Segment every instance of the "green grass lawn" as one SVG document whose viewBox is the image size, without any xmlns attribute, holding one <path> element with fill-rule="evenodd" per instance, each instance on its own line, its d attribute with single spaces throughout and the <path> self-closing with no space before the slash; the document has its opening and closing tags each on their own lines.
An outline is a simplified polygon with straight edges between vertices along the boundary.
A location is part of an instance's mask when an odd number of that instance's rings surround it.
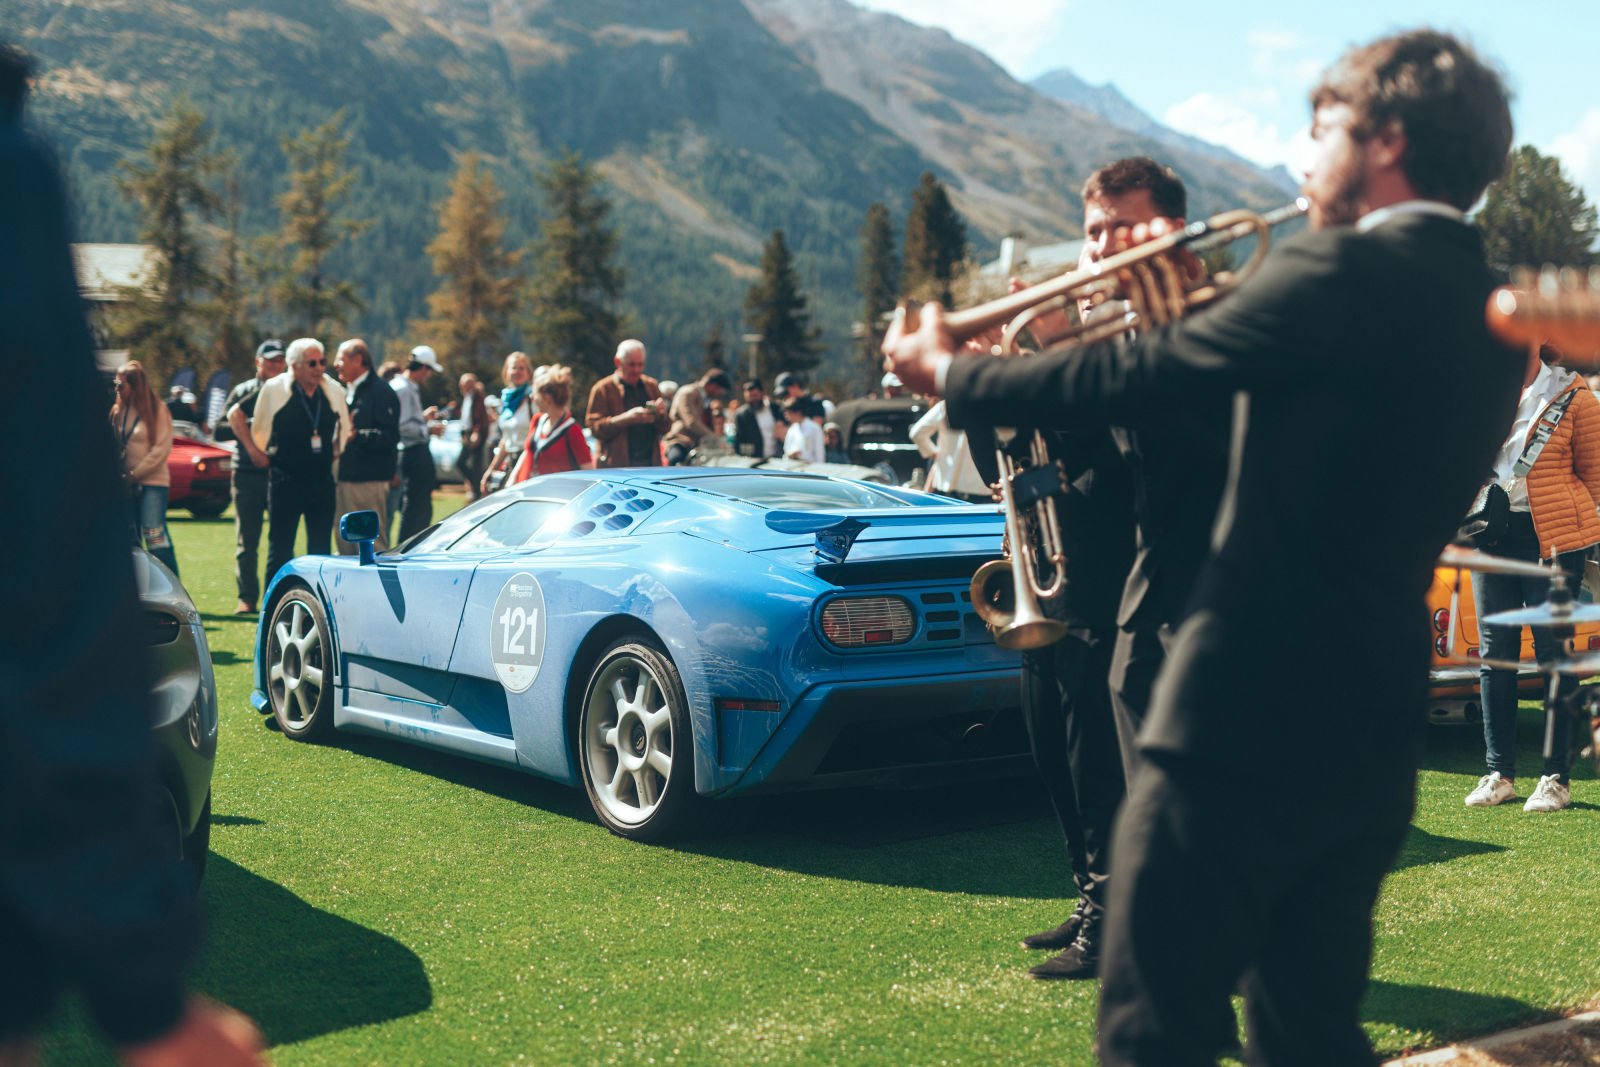
<svg viewBox="0 0 1600 1067">
<path fill-rule="evenodd" d="M 1042 794 L 1030 782 L 919 793 L 812 794 L 746 804 L 723 834 L 669 848 L 628 844 L 595 823 L 580 790 L 380 739 L 342 738 L 327 746 L 296 745 L 269 728 L 247 704 L 255 620 L 233 618 L 232 522 L 187 520 L 174 513 L 173 530 L 184 581 L 204 616 L 217 670 L 221 715 L 211 859 L 205 886 L 209 936 L 193 976 L 196 987 L 251 1014 L 264 1029 L 278 1064 L 823 1062 L 876 1064 L 983 1063 L 1092 1064 L 1095 985 L 1028 981 L 1019 936 L 1061 922 L 1070 907 L 1067 863 Z M 1363 1019 L 1382 1052 L 1427 1046 L 1577 1007 L 1600 990 L 1590 917 L 1600 913 L 1600 788 L 1588 766 L 1577 768 L 1573 811 L 1527 816 L 1518 805 L 1467 811 L 1461 800 L 1481 772 L 1482 738 L 1475 729 L 1433 728 L 1415 828 L 1379 907 L 1373 980 Z M 1294 803 L 1294 789 L 1360 789 L 1338 777 L 1339 726 L 1330 723 L 1327 751 L 1306 754 L 1288 784 L 1236 782 L 1241 803 Z M 107 1059 L 70 1008 L 46 1042 L 46 1063 L 76 1064 Z M 1524 794 L 1536 781 L 1539 720 L 1527 704 L 1521 733 Z M 440 512 L 463 498 L 440 497 Z"/>
</svg>

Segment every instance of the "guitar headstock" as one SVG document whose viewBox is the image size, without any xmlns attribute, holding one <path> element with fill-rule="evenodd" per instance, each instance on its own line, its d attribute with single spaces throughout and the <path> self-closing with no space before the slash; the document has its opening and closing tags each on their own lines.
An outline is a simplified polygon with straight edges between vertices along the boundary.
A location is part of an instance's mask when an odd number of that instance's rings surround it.
<svg viewBox="0 0 1600 1067">
<path fill-rule="evenodd" d="M 1495 290 L 1490 297 L 1485 311 L 1489 330 L 1500 340 L 1515 347 L 1546 343 L 1561 351 L 1568 366 L 1600 366 L 1600 267 L 1587 269 L 1547 267 L 1539 271 L 1524 268 L 1514 272 L 1512 284 Z"/>
</svg>

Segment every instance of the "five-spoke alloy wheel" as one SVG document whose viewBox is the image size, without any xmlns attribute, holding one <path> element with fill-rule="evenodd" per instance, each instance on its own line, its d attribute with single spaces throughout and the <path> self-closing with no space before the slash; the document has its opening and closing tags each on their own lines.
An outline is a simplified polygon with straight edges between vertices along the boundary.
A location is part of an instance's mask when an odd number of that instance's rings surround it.
<svg viewBox="0 0 1600 1067">
<path fill-rule="evenodd" d="M 635 840 L 657 840 L 685 829 L 692 820 L 700 799 L 694 790 L 692 737 L 687 712 L 687 702 L 678 672 L 662 649 L 644 639 L 628 639 L 613 644 L 595 664 L 579 710 L 577 744 L 585 787 L 595 812 L 610 831 Z"/>
<path fill-rule="evenodd" d="M 275 607 L 267 637 L 266 661 L 266 683 L 271 709 L 283 734 L 298 740 L 310 740 L 326 736 L 332 730 L 332 647 L 323 610 L 315 595 L 303 588 L 289 591 Z"/>
</svg>

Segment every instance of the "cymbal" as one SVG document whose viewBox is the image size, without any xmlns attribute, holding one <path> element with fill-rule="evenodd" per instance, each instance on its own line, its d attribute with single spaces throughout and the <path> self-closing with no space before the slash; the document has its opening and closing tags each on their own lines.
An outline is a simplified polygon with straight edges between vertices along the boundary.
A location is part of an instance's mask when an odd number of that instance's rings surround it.
<svg viewBox="0 0 1600 1067">
<path fill-rule="evenodd" d="M 1536 606 L 1494 613 L 1480 619 L 1480 624 L 1507 626 L 1557 626 L 1600 621 L 1600 604 L 1571 602 L 1559 605 L 1548 602 Z"/>
<path fill-rule="evenodd" d="M 1445 548 L 1438 559 L 1438 565 L 1485 573 L 1525 577 L 1549 577 L 1556 568 L 1534 561 L 1519 560 L 1495 556 L 1481 550 L 1451 545 Z"/>
</svg>

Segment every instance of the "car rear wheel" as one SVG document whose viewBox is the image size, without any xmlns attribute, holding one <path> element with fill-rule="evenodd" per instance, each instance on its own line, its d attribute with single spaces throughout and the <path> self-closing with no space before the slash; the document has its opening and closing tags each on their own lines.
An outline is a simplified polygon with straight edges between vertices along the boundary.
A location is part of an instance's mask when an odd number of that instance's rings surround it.
<svg viewBox="0 0 1600 1067">
<path fill-rule="evenodd" d="M 272 711 L 282 733 L 296 740 L 312 740 L 326 737 L 332 729 L 333 651 L 325 616 L 318 598 L 304 588 L 289 591 L 275 607 L 267 637 L 266 662 L 266 686 Z"/>
<path fill-rule="evenodd" d="M 220 501 L 212 500 L 187 502 L 183 505 L 193 517 L 200 519 L 213 519 L 219 517 L 227 507 L 229 502 L 226 498 Z"/>
<path fill-rule="evenodd" d="M 694 791 L 692 731 L 683 686 L 677 670 L 661 648 L 645 638 L 630 638 L 611 645 L 595 665 L 579 709 L 577 745 L 586 792 L 599 819 L 613 833 L 635 840 L 655 841 L 687 831 L 697 820 L 703 801 Z"/>
</svg>

